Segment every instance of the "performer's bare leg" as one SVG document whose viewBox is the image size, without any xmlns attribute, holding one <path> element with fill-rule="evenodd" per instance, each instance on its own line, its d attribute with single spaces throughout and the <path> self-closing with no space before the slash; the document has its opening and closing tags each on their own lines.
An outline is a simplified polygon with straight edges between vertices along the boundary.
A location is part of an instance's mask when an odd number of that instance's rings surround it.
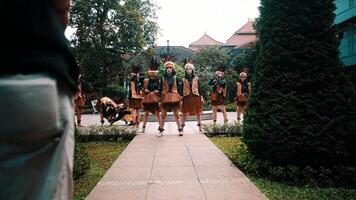
<svg viewBox="0 0 356 200">
<path fill-rule="evenodd" d="M 130 109 L 133 121 L 131 122 L 134 124 L 136 124 L 137 116 L 136 109 L 132 108 Z"/>
<path fill-rule="evenodd" d="M 159 131 L 160 133 L 158 135 L 159 137 L 162 136 L 162 133 L 164 129 L 163 129 L 165 122 L 167 114 L 167 110 L 163 109 L 162 108 L 161 114 L 161 118 L 160 122 Z"/>
<path fill-rule="evenodd" d="M 227 123 L 228 119 L 227 118 L 227 113 L 224 105 L 222 105 L 221 108 L 222 114 L 223 112 L 224 123 Z"/>
<path fill-rule="evenodd" d="M 155 112 L 156 118 L 159 125 L 160 125 L 161 121 L 160 116 L 160 112 Z"/>
<path fill-rule="evenodd" d="M 77 125 L 78 127 L 82 127 L 81 123 L 82 109 L 78 108 L 77 113 Z"/>
<path fill-rule="evenodd" d="M 139 109 L 135 109 L 136 113 L 136 126 L 138 127 L 141 121 L 140 112 L 140 110 Z"/>
<path fill-rule="evenodd" d="M 142 129 L 142 133 L 146 132 L 145 131 L 145 128 L 148 120 L 149 112 L 147 111 L 145 111 L 143 123 Z"/>
<path fill-rule="evenodd" d="M 216 123 L 217 115 L 217 111 L 218 107 L 217 106 L 213 106 L 213 111 L 212 116 L 214 125 Z"/>
<path fill-rule="evenodd" d="M 178 128 L 179 134 L 179 136 L 182 136 L 182 132 L 181 123 L 179 117 L 179 109 L 173 109 L 173 111 L 176 123 Z"/>
<path fill-rule="evenodd" d="M 181 125 L 182 129 L 184 128 L 187 116 L 188 116 L 188 113 L 183 113 Z"/>
<path fill-rule="evenodd" d="M 104 124 L 104 120 L 103 113 L 99 113 L 100 120 L 101 124 Z"/>
<path fill-rule="evenodd" d="M 200 113 L 198 113 L 196 114 L 198 126 L 199 127 L 199 131 L 202 132 L 201 125 L 201 120 Z"/>
</svg>

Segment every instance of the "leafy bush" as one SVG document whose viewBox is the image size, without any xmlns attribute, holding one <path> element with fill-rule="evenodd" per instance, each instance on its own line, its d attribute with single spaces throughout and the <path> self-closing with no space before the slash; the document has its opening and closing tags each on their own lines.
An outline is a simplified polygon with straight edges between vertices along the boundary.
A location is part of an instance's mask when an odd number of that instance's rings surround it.
<svg viewBox="0 0 356 200">
<path fill-rule="evenodd" d="M 202 128 L 207 136 L 215 136 L 219 135 L 234 136 L 241 136 L 242 129 L 241 125 L 237 122 L 233 122 L 235 123 L 227 123 L 222 125 L 218 124 L 204 124 L 203 123 Z"/>
<path fill-rule="evenodd" d="M 176 72 L 176 76 L 180 78 L 183 78 L 185 74 L 185 71 L 183 67 L 176 63 L 175 62 L 174 69 Z M 165 71 L 165 67 L 162 65 L 161 65 L 158 70 L 159 70 L 158 75 L 158 77 L 162 78 L 164 75 Z"/>
<path fill-rule="evenodd" d="M 227 112 L 236 112 L 236 107 L 235 103 L 229 103 L 225 105 L 225 108 Z"/>
<path fill-rule="evenodd" d="M 270 161 L 257 159 L 255 156 L 250 153 L 246 145 L 242 141 L 234 150 L 235 158 L 232 159 L 235 164 L 243 171 L 248 174 L 262 177 L 266 177 L 272 180 L 276 181 L 280 181 L 296 185 L 307 185 L 323 187 L 351 187 L 355 186 L 356 182 L 356 167 L 352 167 L 340 165 L 336 166 L 328 167 L 311 167 L 313 166 L 300 167 L 292 165 L 280 166 L 273 165 Z"/>
<path fill-rule="evenodd" d="M 102 126 L 92 126 L 84 128 L 83 128 L 79 130 L 78 139 L 80 142 L 99 141 L 111 141 L 126 140 L 130 140 L 134 138 L 136 134 L 137 128 L 135 127 L 110 126 L 109 127 L 103 126 Z"/>
<path fill-rule="evenodd" d="M 86 173 L 90 166 L 90 161 L 89 152 L 87 148 L 82 144 L 78 142 L 76 142 L 74 152 L 74 157 L 73 176 L 74 180 L 77 180 Z"/>
<path fill-rule="evenodd" d="M 112 84 L 113 85 L 108 85 L 108 86 L 102 89 L 102 95 L 105 96 L 109 97 L 113 99 L 125 99 L 127 95 L 127 90 L 123 87 L 118 85 Z"/>
<path fill-rule="evenodd" d="M 73 176 L 74 180 L 77 180 L 86 173 L 90 166 L 90 161 L 89 152 L 87 148 L 79 142 L 78 138 L 79 136 L 79 129 L 75 128 L 75 140 L 74 157 Z"/>
</svg>

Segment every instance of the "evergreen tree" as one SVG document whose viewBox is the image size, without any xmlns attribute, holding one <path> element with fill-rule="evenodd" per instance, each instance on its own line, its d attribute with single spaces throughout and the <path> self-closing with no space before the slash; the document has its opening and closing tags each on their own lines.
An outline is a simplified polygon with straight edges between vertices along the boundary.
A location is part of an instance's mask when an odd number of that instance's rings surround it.
<svg viewBox="0 0 356 200">
<path fill-rule="evenodd" d="M 338 56 L 337 41 L 335 27 L 333 23 L 335 6 L 332 0 L 261 0 L 260 12 L 261 16 L 258 26 L 259 42 L 259 47 L 252 87 L 252 94 L 248 102 L 249 109 L 244 122 L 244 130 L 243 137 L 250 150 L 257 158 L 270 161 L 275 165 L 284 166 L 290 164 L 300 166 L 334 166 L 340 164 L 351 164 L 355 161 L 356 151 L 352 149 L 356 141 L 356 121 L 354 109 L 351 105 L 351 98 L 354 91 L 342 72 L 342 68 Z"/>
</svg>

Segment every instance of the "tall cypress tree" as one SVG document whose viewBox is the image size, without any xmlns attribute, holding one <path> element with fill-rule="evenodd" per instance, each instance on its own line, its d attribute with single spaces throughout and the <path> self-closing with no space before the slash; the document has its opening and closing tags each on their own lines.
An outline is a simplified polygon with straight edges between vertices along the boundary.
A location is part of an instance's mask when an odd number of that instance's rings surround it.
<svg viewBox="0 0 356 200">
<path fill-rule="evenodd" d="M 276 165 L 284 166 L 290 164 L 301 166 L 328 166 L 340 164 L 351 164 L 356 155 L 353 149 L 356 139 L 356 121 L 354 109 L 351 105 L 351 98 L 354 91 L 350 83 L 342 72 L 338 53 L 336 33 L 334 23 L 334 14 L 335 6 L 332 0 L 261 0 L 260 12 L 261 16 L 258 26 L 260 48 L 256 63 L 256 68 L 252 85 L 252 93 L 248 104 L 249 109 L 244 121 L 244 130 L 243 137 L 250 150 L 257 158 L 271 161 Z"/>
</svg>

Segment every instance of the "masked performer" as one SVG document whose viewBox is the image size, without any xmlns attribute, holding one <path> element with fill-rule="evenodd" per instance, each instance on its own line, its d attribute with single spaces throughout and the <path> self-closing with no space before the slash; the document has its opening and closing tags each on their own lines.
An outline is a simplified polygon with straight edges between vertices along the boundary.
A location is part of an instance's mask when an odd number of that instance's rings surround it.
<svg viewBox="0 0 356 200">
<path fill-rule="evenodd" d="M 225 124 L 228 120 L 227 117 L 227 113 L 225 109 L 225 102 L 227 95 L 227 90 L 226 81 L 224 77 L 224 69 L 221 65 L 221 67 L 219 67 L 215 74 L 215 77 L 208 84 L 213 86 L 213 89 L 210 97 L 212 106 L 213 108 L 213 120 L 214 124 L 216 123 L 217 115 L 217 110 L 220 108 L 223 114 L 224 122 Z"/>
<path fill-rule="evenodd" d="M 82 88 L 81 79 L 80 81 L 81 76 L 79 76 L 78 83 L 78 88 L 76 92 L 74 100 L 75 106 L 75 113 L 77 116 L 77 126 L 79 127 L 83 126 L 81 124 L 81 118 L 84 107 L 86 100 L 86 99 L 82 92 Z"/>
<path fill-rule="evenodd" d="M 250 89 L 250 84 L 247 79 L 247 75 L 245 72 L 241 72 L 240 75 L 239 79 L 237 83 L 237 94 L 236 98 L 237 112 L 237 120 L 240 121 L 240 117 L 241 113 L 245 114 L 247 109 L 247 100 L 248 100 L 251 88 Z"/>
<path fill-rule="evenodd" d="M 131 112 L 132 118 L 132 125 L 136 125 L 138 126 L 140 122 L 140 111 L 142 99 L 142 85 L 140 81 L 139 76 L 140 67 L 135 65 L 133 66 L 133 70 L 131 74 L 132 76 L 130 83 L 129 100 L 129 107 Z"/>
<path fill-rule="evenodd" d="M 189 62 L 184 66 L 185 70 L 185 76 L 182 81 L 183 83 L 183 101 L 181 111 L 183 113 L 182 124 L 182 128 L 184 128 L 186 119 L 188 115 L 196 115 L 199 129 L 199 131 L 203 131 L 201 129 L 201 121 L 200 116 L 203 110 L 203 102 L 204 102 L 203 98 L 200 94 L 200 85 L 198 76 L 195 75 L 194 68 L 195 68 L 191 61 L 187 61 Z"/>
<path fill-rule="evenodd" d="M 160 86 L 160 80 L 157 75 L 158 75 L 158 70 L 159 64 L 155 58 L 151 58 L 150 64 L 150 68 L 148 72 L 148 77 L 150 78 L 145 79 L 143 85 L 143 99 L 142 103 L 145 114 L 144 117 L 142 129 L 142 133 L 146 132 L 145 131 L 149 113 L 151 113 L 155 115 L 158 123 L 160 126 L 160 109 L 159 105 L 161 89 Z"/>
<path fill-rule="evenodd" d="M 173 111 L 174 115 L 177 125 L 179 133 L 179 136 L 183 136 L 181 125 L 179 117 L 179 111 L 181 99 L 181 97 L 179 94 L 178 89 L 179 81 L 177 77 L 176 78 L 176 73 L 174 69 L 174 63 L 170 61 L 166 61 L 164 65 L 165 69 L 165 73 L 161 83 L 162 85 L 161 111 L 161 124 L 159 128 L 159 135 L 157 136 L 162 136 L 163 129 L 167 114 L 167 111 Z"/>
</svg>

